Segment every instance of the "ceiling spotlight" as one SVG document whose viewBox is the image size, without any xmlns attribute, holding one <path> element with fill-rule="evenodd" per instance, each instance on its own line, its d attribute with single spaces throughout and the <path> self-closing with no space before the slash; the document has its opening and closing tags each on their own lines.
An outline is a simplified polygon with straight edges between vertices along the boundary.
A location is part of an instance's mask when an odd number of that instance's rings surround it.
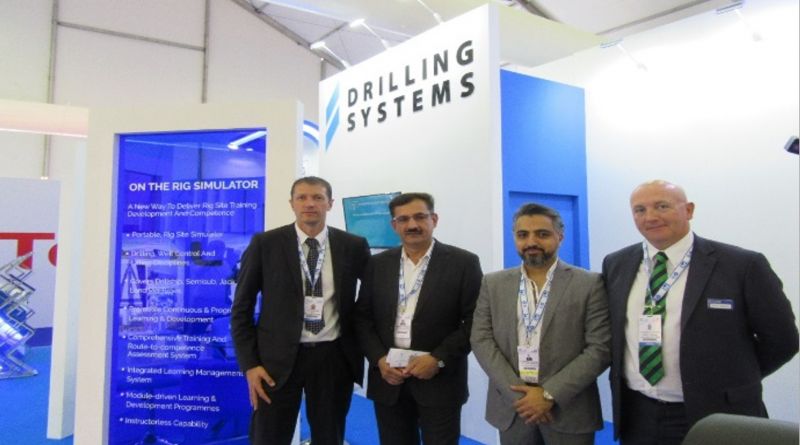
<svg viewBox="0 0 800 445">
<path fill-rule="evenodd" d="M 311 44 L 309 47 L 312 51 L 323 51 L 325 52 L 341 63 L 344 68 L 349 68 L 351 65 L 345 60 L 340 57 L 329 48 L 323 40 L 319 40 Z"/>
<path fill-rule="evenodd" d="M 365 24 L 365 19 L 363 18 L 359 18 L 350 22 L 349 25 L 350 28 L 355 28 L 361 26 Z"/>
<path fill-rule="evenodd" d="M 432 9 L 422 0 L 417 0 L 417 2 L 427 10 L 434 18 L 436 20 L 438 24 L 442 24 L 443 22 L 442 18 L 437 12 Z"/>
<path fill-rule="evenodd" d="M 632 55 L 630 54 L 622 44 L 623 39 L 612 40 L 601 43 L 600 48 L 608 48 L 615 47 L 631 61 L 638 69 L 642 71 L 647 72 L 648 70 L 647 66 Z"/>
<path fill-rule="evenodd" d="M 362 27 L 365 29 L 379 40 L 385 49 L 389 49 L 390 47 L 389 43 L 374 31 L 366 22 L 364 18 L 360 18 L 352 21 L 349 25 L 351 28 Z"/>
<path fill-rule="evenodd" d="M 246 135 L 229 143 L 227 146 L 230 150 L 238 150 L 241 146 L 245 144 L 261 137 L 266 136 L 267 132 L 264 130 L 259 130 L 254 132 L 253 132 Z"/>
</svg>

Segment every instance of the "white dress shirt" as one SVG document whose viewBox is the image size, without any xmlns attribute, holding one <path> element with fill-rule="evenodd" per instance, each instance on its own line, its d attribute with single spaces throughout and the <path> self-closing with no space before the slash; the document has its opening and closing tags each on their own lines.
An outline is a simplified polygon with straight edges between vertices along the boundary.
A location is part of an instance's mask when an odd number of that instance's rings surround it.
<svg viewBox="0 0 800 445">
<path fill-rule="evenodd" d="M 538 350 L 540 342 L 540 335 L 542 323 L 541 320 L 532 333 L 528 336 L 522 313 L 522 305 L 518 294 L 516 295 L 517 305 L 517 321 L 518 345 L 523 346 L 531 346 Z M 524 264 L 520 266 L 522 276 L 526 278 L 526 297 L 528 301 L 531 319 L 535 312 L 537 305 L 541 298 L 543 289 L 538 288 L 535 282 L 527 277 Z M 559 260 L 556 260 L 548 270 L 548 275 L 552 274 L 557 266 Z"/>
<path fill-rule="evenodd" d="M 301 343 L 313 342 L 330 341 L 337 339 L 340 336 L 339 319 L 338 311 L 332 298 L 334 293 L 333 267 L 332 253 L 328 237 L 328 228 L 326 225 L 319 234 L 314 237 L 319 243 L 320 247 L 325 246 L 325 255 L 323 262 L 321 275 L 322 285 L 323 309 L 323 317 L 325 324 L 321 331 L 315 334 L 303 327 L 300 339 Z M 305 242 L 309 237 L 295 223 L 295 228 L 297 233 L 297 237 L 303 252 L 304 258 L 307 257 L 309 249 Z M 305 277 L 301 271 L 301 277 L 303 278 L 304 296 L 306 293 L 305 291 L 306 281 Z M 302 268 L 302 264 L 298 266 Z"/>
<path fill-rule="evenodd" d="M 395 327 L 400 321 L 401 317 L 405 314 L 410 314 L 413 322 L 413 317 L 421 290 L 422 285 L 418 291 L 413 294 L 409 294 L 423 269 L 423 265 L 429 264 L 430 259 L 435 240 L 434 240 L 424 256 L 415 264 L 408 256 L 404 248 L 402 248 L 401 257 L 401 263 L 403 268 L 405 290 L 407 297 L 404 311 L 400 303 L 398 294 L 398 304 L 397 317 L 395 323 Z M 406 339 L 395 336 L 394 340 L 397 347 L 407 349 L 411 347 L 411 336 L 409 332 L 409 337 Z"/>
<path fill-rule="evenodd" d="M 627 317 L 625 331 L 626 346 L 624 356 L 624 369 L 626 382 L 629 388 L 638 391 L 651 398 L 667 402 L 683 402 L 682 383 L 680 373 L 680 349 L 682 305 L 687 278 L 691 264 L 683 272 L 666 295 L 666 312 L 662 329 L 662 361 L 664 365 L 664 376 L 655 386 L 651 386 L 639 372 L 639 360 L 638 327 L 639 319 L 643 315 L 649 277 L 644 262 L 649 261 L 651 271 L 655 255 L 660 251 L 647 242 L 648 258 L 643 258 L 627 301 Z M 668 256 L 667 273 L 671 274 L 693 244 L 693 233 L 689 232 L 685 237 L 663 251 Z"/>
</svg>

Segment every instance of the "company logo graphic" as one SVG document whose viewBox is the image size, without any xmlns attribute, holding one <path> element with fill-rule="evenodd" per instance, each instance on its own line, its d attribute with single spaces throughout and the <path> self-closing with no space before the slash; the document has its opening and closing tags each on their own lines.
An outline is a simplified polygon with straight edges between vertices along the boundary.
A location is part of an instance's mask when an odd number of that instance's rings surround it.
<svg viewBox="0 0 800 445">
<path fill-rule="evenodd" d="M 339 100 L 340 88 L 338 84 L 337 84 L 327 104 L 325 116 L 326 120 L 326 136 L 325 149 L 327 151 L 338 129 L 339 123 Z"/>
</svg>

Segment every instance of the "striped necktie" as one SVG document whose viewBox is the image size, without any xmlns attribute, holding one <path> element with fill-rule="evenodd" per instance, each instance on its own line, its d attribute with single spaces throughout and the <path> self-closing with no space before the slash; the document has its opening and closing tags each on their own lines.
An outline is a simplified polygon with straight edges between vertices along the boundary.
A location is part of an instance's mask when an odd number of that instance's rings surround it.
<svg viewBox="0 0 800 445">
<path fill-rule="evenodd" d="M 663 284 L 668 279 L 667 266 L 667 255 L 663 252 L 659 251 L 655 256 L 654 263 L 649 280 L 649 291 L 646 297 L 646 301 L 644 315 L 661 315 L 662 329 L 664 320 L 666 315 L 666 295 L 655 304 L 653 304 L 652 296 L 656 295 Z M 640 345 L 639 350 L 639 369 L 642 376 L 653 386 L 657 384 L 664 376 L 664 368 L 662 358 L 662 347 L 659 343 L 658 345 Z"/>
</svg>

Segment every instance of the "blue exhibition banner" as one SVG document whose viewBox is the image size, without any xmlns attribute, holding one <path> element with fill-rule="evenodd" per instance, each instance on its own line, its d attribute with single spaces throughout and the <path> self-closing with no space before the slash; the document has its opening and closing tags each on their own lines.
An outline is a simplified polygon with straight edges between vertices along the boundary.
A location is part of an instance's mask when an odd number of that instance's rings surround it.
<svg viewBox="0 0 800 445">
<path fill-rule="evenodd" d="M 263 231 L 266 157 L 266 132 L 265 128 L 193 132 L 132 134 L 120 135 L 116 201 L 116 238 L 108 445 L 169 444 L 246 444 L 250 413 L 245 378 L 238 368 L 229 331 L 230 312 L 239 260 L 253 233 Z"/>
</svg>

